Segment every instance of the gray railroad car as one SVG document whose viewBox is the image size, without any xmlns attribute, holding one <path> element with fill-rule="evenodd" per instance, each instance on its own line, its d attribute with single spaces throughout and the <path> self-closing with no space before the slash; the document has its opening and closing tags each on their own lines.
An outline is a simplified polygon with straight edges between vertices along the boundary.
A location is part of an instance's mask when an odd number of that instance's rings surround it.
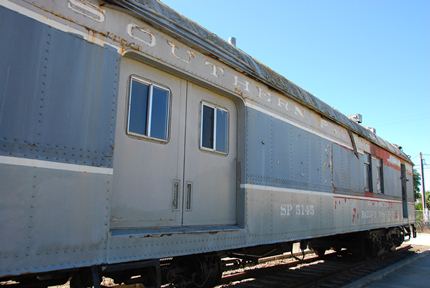
<svg viewBox="0 0 430 288">
<path fill-rule="evenodd" d="M 143 280 L 158 285 L 165 280 L 179 285 L 206 285 L 214 282 L 220 274 L 220 256 L 253 257 L 292 250 L 294 241 L 313 248 L 320 256 L 327 248 L 356 247 L 361 242 L 374 253 L 397 246 L 412 233 L 415 219 L 411 160 L 398 146 L 392 145 L 238 49 L 157 1 L 35 0 L 30 1 L 0 0 L 0 279 L 44 285 L 70 280 L 73 287 L 98 285 L 100 275 L 110 276 L 117 282 L 129 283 L 133 275 L 141 274 Z"/>
</svg>

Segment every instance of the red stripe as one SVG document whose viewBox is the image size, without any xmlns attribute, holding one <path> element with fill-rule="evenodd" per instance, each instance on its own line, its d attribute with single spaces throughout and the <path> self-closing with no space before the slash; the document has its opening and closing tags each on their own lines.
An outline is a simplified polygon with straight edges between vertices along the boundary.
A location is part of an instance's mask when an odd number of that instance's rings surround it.
<svg viewBox="0 0 430 288">
<path fill-rule="evenodd" d="M 380 198 L 371 197 L 367 196 L 345 196 L 335 195 L 334 198 L 342 198 L 351 199 L 367 201 L 382 202 L 400 203 L 402 201 L 400 200 L 395 200 Z M 357 197 L 368 197 L 373 199 L 367 199 L 355 198 Z"/>
<path fill-rule="evenodd" d="M 371 144 L 370 146 L 371 154 L 383 160 L 383 162 L 385 165 L 390 167 L 398 171 L 400 171 L 400 165 L 397 165 L 389 161 L 390 156 L 391 157 L 395 157 L 400 163 L 400 159 L 395 156 L 387 151 L 383 149 L 378 146 Z"/>
</svg>

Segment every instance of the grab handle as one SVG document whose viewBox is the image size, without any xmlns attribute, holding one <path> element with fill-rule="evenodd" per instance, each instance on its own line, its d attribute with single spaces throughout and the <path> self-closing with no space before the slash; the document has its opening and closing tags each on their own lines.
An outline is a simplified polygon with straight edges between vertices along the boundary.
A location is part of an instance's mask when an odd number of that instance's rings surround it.
<svg viewBox="0 0 430 288">
<path fill-rule="evenodd" d="M 192 184 L 191 182 L 187 182 L 186 185 L 186 204 L 185 206 L 186 210 L 191 210 L 192 191 Z"/>
<path fill-rule="evenodd" d="M 180 180 L 174 180 L 173 183 L 173 190 L 172 205 L 172 209 L 177 210 L 179 207 L 179 203 L 178 199 L 179 199 Z"/>
</svg>

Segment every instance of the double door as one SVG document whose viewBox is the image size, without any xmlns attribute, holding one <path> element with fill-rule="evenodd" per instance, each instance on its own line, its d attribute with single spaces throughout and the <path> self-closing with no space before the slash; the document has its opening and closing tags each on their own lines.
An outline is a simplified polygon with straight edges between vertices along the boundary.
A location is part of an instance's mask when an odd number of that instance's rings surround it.
<svg viewBox="0 0 430 288">
<path fill-rule="evenodd" d="M 237 113 L 235 104 L 229 99 L 177 77 L 132 59 L 122 58 L 114 155 L 114 167 L 111 220 L 111 228 L 144 228 L 153 229 L 165 227 L 180 226 L 232 225 L 236 223 L 236 134 Z"/>
</svg>

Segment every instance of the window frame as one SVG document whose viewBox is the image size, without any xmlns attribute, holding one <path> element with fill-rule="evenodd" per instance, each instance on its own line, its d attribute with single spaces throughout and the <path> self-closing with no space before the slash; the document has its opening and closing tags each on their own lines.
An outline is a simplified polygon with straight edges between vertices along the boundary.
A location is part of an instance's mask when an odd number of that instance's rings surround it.
<svg viewBox="0 0 430 288">
<path fill-rule="evenodd" d="M 229 146 L 230 134 L 229 136 L 230 128 L 230 114 L 229 110 L 225 108 L 215 104 L 205 101 L 201 101 L 200 106 L 200 123 L 199 128 L 200 132 L 199 135 L 199 149 L 203 151 L 210 152 L 226 156 L 229 154 Z M 204 147 L 203 144 L 203 107 L 205 106 L 214 109 L 214 113 L 213 138 L 213 148 Z M 227 136 L 226 150 L 225 152 L 216 150 L 216 140 L 217 140 L 216 136 L 217 126 L 217 109 L 226 112 L 227 116 L 227 123 L 226 138 Z"/>
<path fill-rule="evenodd" d="M 364 154 L 366 158 L 364 162 L 364 173 L 367 173 L 367 183 L 368 184 L 364 183 L 364 192 L 368 192 L 372 193 L 374 192 L 373 190 L 372 163 L 372 155 L 369 153 L 365 152 Z M 366 186 L 367 184 L 367 188 Z"/>
<path fill-rule="evenodd" d="M 170 142 L 170 134 L 171 102 L 172 92 L 168 87 L 143 78 L 136 75 L 132 74 L 129 80 L 128 90 L 127 113 L 126 134 L 140 140 L 148 140 L 156 142 L 163 144 Z M 130 130 L 130 123 L 132 92 L 132 87 L 133 81 L 149 86 L 148 99 L 148 103 L 146 121 L 146 126 L 145 128 L 148 135 L 137 133 Z M 166 139 L 159 138 L 150 136 L 151 128 L 152 109 L 153 87 L 156 87 L 167 92 L 168 94 L 167 112 Z"/>
<path fill-rule="evenodd" d="M 384 164 L 382 159 L 380 158 L 375 158 L 377 165 L 376 164 L 377 172 L 376 170 L 377 176 L 379 173 L 380 189 L 378 192 L 378 187 L 376 192 L 380 194 L 385 194 L 384 187 Z M 379 163 L 379 167 L 378 165 Z"/>
</svg>

